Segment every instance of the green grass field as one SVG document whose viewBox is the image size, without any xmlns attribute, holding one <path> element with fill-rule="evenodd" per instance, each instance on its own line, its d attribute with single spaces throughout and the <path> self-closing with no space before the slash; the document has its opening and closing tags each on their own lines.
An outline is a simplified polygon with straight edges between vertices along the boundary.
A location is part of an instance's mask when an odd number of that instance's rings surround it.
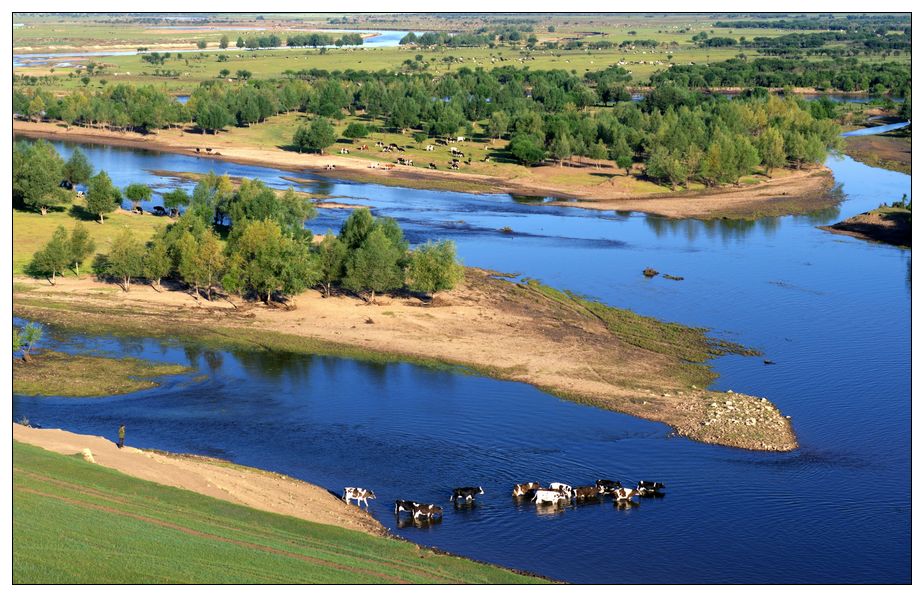
<svg viewBox="0 0 924 597">
<path fill-rule="evenodd" d="M 51 238 L 56 228 L 61 224 L 70 232 L 78 221 L 81 221 L 95 242 L 97 253 L 107 253 L 113 240 L 126 228 L 130 229 L 138 239 L 145 242 L 150 239 L 158 225 L 165 225 L 172 221 L 168 218 L 158 217 L 148 214 L 141 216 L 119 210 L 106 216 L 105 223 L 100 224 L 85 216 L 82 211 L 83 201 L 78 199 L 74 203 L 75 208 L 61 208 L 50 211 L 44 217 L 37 212 L 17 210 L 13 210 L 13 274 L 22 274 L 35 252 L 42 248 Z M 81 268 L 81 276 L 89 271 L 89 265 L 92 261 L 92 257 L 87 260 L 85 268 Z M 69 270 L 65 275 L 74 275 Z"/>
<path fill-rule="evenodd" d="M 542 581 L 506 570 L 419 548 L 413 544 L 251 509 L 186 491 L 136 479 L 75 457 L 60 455 L 14 441 L 13 460 L 13 583 L 236 583 L 240 584 L 313 583 L 531 583 Z"/>
</svg>

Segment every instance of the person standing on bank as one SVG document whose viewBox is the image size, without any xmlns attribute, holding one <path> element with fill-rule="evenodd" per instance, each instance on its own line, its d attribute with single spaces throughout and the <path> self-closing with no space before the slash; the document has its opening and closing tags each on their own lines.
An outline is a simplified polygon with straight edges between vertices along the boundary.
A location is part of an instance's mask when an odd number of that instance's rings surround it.
<svg viewBox="0 0 924 597">
<path fill-rule="evenodd" d="M 117 445 L 120 449 L 124 446 L 125 434 L 125 426 L 123 423 L 119 428 L 118 432 L 119 440 Z"/>
</svg>

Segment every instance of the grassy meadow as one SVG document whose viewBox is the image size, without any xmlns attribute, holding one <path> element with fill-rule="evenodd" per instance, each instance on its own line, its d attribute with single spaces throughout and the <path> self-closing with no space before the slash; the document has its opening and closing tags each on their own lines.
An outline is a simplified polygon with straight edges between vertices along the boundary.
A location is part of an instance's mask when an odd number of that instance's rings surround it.
<svg viewBox="0 0 924 597">
<path fill-rule="evenodd" d="M 519 583 L 542 582 L 535 578 L 453 556 L 439 554 L 404 541 L 384 538 L 248 508 L 183 490 L 133 478 L 107 468 L 85 462 L 78 456 L 64 456 L 14 441 L 13 458 L 13 583 L 86 583 L 236 583 L 240 584 L 333 583 Z"/>
</svg>

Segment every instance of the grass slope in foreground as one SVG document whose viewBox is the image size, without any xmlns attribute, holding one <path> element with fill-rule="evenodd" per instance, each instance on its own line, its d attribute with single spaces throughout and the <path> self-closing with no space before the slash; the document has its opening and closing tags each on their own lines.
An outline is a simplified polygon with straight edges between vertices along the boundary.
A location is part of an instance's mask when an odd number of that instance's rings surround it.
<svg viewBox="0 0 924 597">
<path fill-rule="evenodd" d="M 436 552 L 394 539 L 383 538 L 252 509 L 186 491 L 136 479 L 77 458 L 59 455 L 14 441 L 13 460 L 13 583 L 523 583 L 543 581 L 504 569 Z"/>
</svg>

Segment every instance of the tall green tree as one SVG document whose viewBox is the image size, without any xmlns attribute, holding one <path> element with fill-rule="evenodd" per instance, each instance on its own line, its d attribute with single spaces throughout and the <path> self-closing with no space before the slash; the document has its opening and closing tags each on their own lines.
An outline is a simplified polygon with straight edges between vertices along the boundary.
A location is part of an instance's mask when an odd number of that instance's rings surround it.
<svg viewBox="0 0 924 597">
<path fill-rule="evenodd" d="M 86 197 L 87 210 L 92 214 L 98 216 L 100 224 L 104 222 L 104 215 L 113 211 L 117 208 L 121 200 L 121 194 L 118 188 L 114 185 L 106 172 L 102 170 L 96 175 L 89 179 Z"/>
<path fill-rule="evenodd" d="M 451 241 L 443 241 L 438 243 L 428 243 L 417 248 L 411 254 L 407 271 L 408 287 L 413 291 L 433 296 L 440 291 L 450 290 L 464 278 L 464 268 L 457 262 L 455 244 Z"/>
<path fill-rule="evenodd" d="M 64 179 L 73 185 L 81 184 L 85 184 L 92 175 L 92 166 L 84 153 L 77 147 L 64 165 L 63 172 Z"/>
<path fill-rule="evenodd" d="M 64 174 L 64 163 L 52 145 L 43 139 L 30 144 L 22 141 L 14 144 L 13 157 L 13 172 L 12 189 L 14 197 L 28 207 L 37 210 L 44 216 L 50 207 L 69 203 L 73 198 L 73 194 L 60 187 Z"/>
<path fill-rule="evenodd" d="M 152 190 L 149 186 L 142 183 L 132 183 L 125 188 L 124 193 L 125 197 L 131 201 L 135 210 L 139 209 L 141 201 L 149 201 L 152 196 Z"/>
<path fill-rule="evenodd" d="M 137 239 L 129 229 L 125 229 L 114 240 L 105 261 L 104 273 L 119 280 L 122 288 L 125 292 L 129 291 L 132 278 L 142 277 L 144 273 L 144 263 L 145 247 L 143 243 Z"/>
<path fill-rule="evenodd" d="M 25 270 L 31 275 L 48 277 L 51 284 L 56 286 L 56 274 L 62 274 L 71 262 L 71 250 L 67 230 L 62 226 L 58 226 L 54 232 L 51 238 L 45 246 L 34 254 L 31 262 Z"/>
<path fill-rule="evenodd" d="M 190 195 L 183 189 L 178 188 L 162 194 L 162 200 L 165 208 L 178 211 L 180 207 L 184 207 L 190 204 Z"/>
<path fill-rule="evenodd" d="M 376 293 L 381 293 L 400 288 L 403 284 L 403 273 L 399 265 L 404 256 L 400 249 L 391 241 L 381 227 L 375 227 L 359 247 L 352 252 L 347 261 L 346 274 L 343 280 L 343 287 L 358 293 L 370 292 L 370 302 L 374 303 Z"/>
<path fill-rule="evenodd" d="M 772 176 L 772 169 L 783 167 L 786 162 L 786 158 L 785 143 L 782 135 L 778 129 L 770 127 L 764 130 L 756 139 L 756 145 L 761 162 L 764 166 L 767 176 Z"/>
<path fill-rule="evenodd" d="M 143 265 L 144 275 L 151 283 L 152 287 L 159 292 L 161 279 L 170 274 L 173 268 L 173 261 L 169 253 L 167 242 L 161 235 L 157 235 L 148 245 L 143 258 Z"/>
<path fill-rule="evenodd" d="M 69 246 L 70 262 L 73 266 L 75 274 L 79 279 L 80 271 L 80 266 L 94 253 L 96 246 L 88 231 L 81 222 L 77 222 L 71 233 L 69 240 Z"/>
<path fill-rule="evenodd" d="M 226 35 L 222 35 L 219 41 L 219 48 L 224 49 L 226 49 L 229 45 L 229 37 L 225 34 Z"/>
<path fill-rule="evenodd" d="M 307 243 L 298 241 L 284 233 L 277 222 L 270 220 L 249 222 L 243 231 L 228 248 L 228 272 L 222 280 L 229 291 L 241 291 L 252 292 L 270 305 L 274 294 L 294 295 L 317 283 L 320 279 L 317 257 L 312 254 Z"/>
<path fill-rule="evenodd" d="M 330 297 L 332 284 L 339 282 L 343 278 L 347 254 L 347 245 L 329 231 L 318 245 L 318 248 L 320 281 L 324 288 L 325 292 L 325 296 Z"/>
</svg>

